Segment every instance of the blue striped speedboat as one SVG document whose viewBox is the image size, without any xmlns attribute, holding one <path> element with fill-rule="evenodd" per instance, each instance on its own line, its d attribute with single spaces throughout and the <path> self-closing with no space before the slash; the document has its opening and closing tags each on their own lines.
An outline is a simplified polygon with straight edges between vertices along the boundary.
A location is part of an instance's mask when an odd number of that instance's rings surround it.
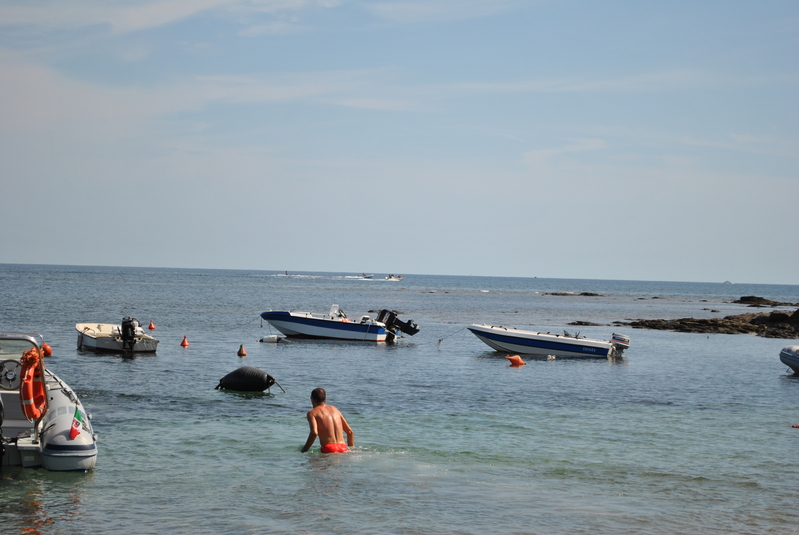
<svg viewBox="0 0 799 535">
<path fill-rule="evenodd" d="M 411 320 L 404 322 L 400 321 L 394 312 L 383 309 L 378 315 L 376 320 L 367 315 L 363 315 L 359 320 L 351 320 L 335 303 L 328 314 L 322 314 L 307 312 L 283 311 L 268 311 L 261 314 L 262 318 L 286 336 L 292 338 L 309 338 L 377 342 L 395 342 L 399 331 L 411 335 L 417 334 L 419 327 Z"/>
<path fill-rule="evenodd" d="M 629 347 L 630 339 L 626 335 L 614 333 L 609 341 L 586 338 L 566 333 L 562 334 L 544 333 L 499 326 L 490 326 L 486 324 L 474 324 L 467 328 L 482 341 L 495 350 L 507 353 L 514 353 L 547 356 L 591 358 L 618 357 Z"/>
</svg>

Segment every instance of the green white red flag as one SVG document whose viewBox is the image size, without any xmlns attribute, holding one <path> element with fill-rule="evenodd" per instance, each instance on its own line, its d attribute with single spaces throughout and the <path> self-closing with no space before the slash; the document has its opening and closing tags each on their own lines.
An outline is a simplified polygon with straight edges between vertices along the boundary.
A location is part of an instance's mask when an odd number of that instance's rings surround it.
<svg viewBox="0 0 799 535">
<path fill-rule="evenodd" d="M 80 434 L 83 422 L 82 418 L 81 413 L 78 407 L 77 407 L 74 415 L 72 424 L 70 432 L 70 439 L 73 440 Z"/>
</svg>

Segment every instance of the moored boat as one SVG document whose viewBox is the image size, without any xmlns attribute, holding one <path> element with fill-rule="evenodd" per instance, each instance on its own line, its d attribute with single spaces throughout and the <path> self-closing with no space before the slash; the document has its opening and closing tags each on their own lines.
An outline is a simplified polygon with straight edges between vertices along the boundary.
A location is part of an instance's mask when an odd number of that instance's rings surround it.
<svg viewBox="0 0 799 535">
<path fill-rule="evenodd" d="M 414 336 L 419 330 L 418 326 L 411 320 L 404 322 L 398 319 L 396 313 L 386 309 L 382 309 L 375 320 L 368 315 L 363 315 L 358 321 L 350 320 L 338 304 L 333 304 L 328 314 L 288 311 L 269 311 L 261 313 L 261 317 L 287 337 L 292 338 L 310 338 L 378 342 L 394 342 L 400 336 L 399 332 Z"/>
<path fill-rule="evenodd" d="M 97 454 L 96 438 L 91 425 L 90 418 L 74 391 L 45 365 L 43 342 L 40 335 L 13 333 L 0 333 L 0 399 L 4 414 L 0 421 L 2 441 L 2 465 L 29 468 L 42 468 L 53 471 L 88 471 L 95 467 Z"/>
<path fill-rule="evenodd" d="M 491 348 L 502 352 L 527 354 L 545 356 L 592 358 L 613 357 L 620 357 L 629 346 L 630 340 L 626 335 L 614 333 L 609 341 L 588 338 L 570 334 L 564 331 L 564 334 L 543 333 L 499 326 L 480 325 L 474 324 L 467 328 Z"/>
<path fill-rule="evenodd" d="M 782 363 L 788 366 L 793 370 L 794 374 L 799 374 L 799 345 L 792 345 L 786 347 L 781 350 L 779 356 Z"/>
<path fill-rule="evenodd" d="M 76 348 L 101 352 L 155 352 L 159 341 L 145 332 L 136 318 L 124 317 L 121 325 L 96 323 L 79 323 L 74 326 L 78 334 Z"/>
</svg>

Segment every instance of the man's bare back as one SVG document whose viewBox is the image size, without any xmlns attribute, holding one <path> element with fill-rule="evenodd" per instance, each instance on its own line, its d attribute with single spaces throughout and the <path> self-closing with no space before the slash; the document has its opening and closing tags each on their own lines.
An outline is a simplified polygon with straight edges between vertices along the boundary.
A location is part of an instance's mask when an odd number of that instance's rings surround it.
<svg viewBox="0 0 799 535">
<path fill-rule="evenodd" d="M 305 452 L 309 450 L 318 436 L 324 453 L 326 449 L 333 451 L 346 451 L 346 447 L 325 447 L 330 444 L 345 445 L 344 434 L 347 433 L 347 445 L 350 447 L 354 446 L 354 434 L 346 420 L 337 408 L 325 403 L 326 395 L 322 388 L 313 390 L 311 399 L 314 408 L 306 414 L 310 429 L 308 439 L 301 451 Z"/>
</svg>

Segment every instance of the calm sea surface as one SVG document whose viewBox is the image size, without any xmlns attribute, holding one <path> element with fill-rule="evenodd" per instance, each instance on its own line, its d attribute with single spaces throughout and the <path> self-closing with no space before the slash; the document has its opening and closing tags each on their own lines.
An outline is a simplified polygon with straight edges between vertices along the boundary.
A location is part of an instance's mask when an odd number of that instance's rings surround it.
<svg viewBox="0 0 799 535">
<path fill-rule="evenodd" d="M 639 330 L 610 323 L 642 318 L 716 317 L 754 310 L 730 302 L 746 294 L 799 303 L 799 286 L 405 275 L 404 281 L 362 280 L 350 274 L 12 265 L 0 265 L 0 330 L 41 333 L 55 351 L 47 364 L 76 390 L 92 417 L 100 448 L 96 469 L 84 475 L 12 468 L 0 469 L 0 526 L 3 533 L 202 533 L 593 534 L 794 533 L 799 531 L 799 428 L 799 382 L 777 358 L 780 348 L 799 342 L 742 335 L 703 335 Z M 420 333 L 393 346 L 335 342 L 258 343 L 259 337 L 276 333 L 258 315 L 268 309 L 325 312 L 335 302 L 355 319 L 371 310 L 394 309 L 421 326 Z M 631 347 L 620 362 L 535 359 L 516 369 L 464 328 L 481 322 L 559 332 L 563 329 L 606 340 L 614 330 L 632 336 Z M 75 322 L 119 323 L 127 315 L 157 326 L 158 354 L 131 358 L 77 351 Z M 328 391 L 328 401 L 342 410 L 355 431 L 356 449 L 345 456 L 298 452 L 306 438 L 310 391 L 319 385 Z M 220 378 L 241 365 L 256 366 L 274 376 L 286 390 L 251 396 L 214 390 Z M 553 296 L 551 292 L 594 292 L 600 296 Z M 571 327 L 570 321 L 599 323 L 597 327 Z M 242 343 L 248 356 L 235 355 Z M 179 346 L 185 335 L 191 346 Z"/>
</svg>

